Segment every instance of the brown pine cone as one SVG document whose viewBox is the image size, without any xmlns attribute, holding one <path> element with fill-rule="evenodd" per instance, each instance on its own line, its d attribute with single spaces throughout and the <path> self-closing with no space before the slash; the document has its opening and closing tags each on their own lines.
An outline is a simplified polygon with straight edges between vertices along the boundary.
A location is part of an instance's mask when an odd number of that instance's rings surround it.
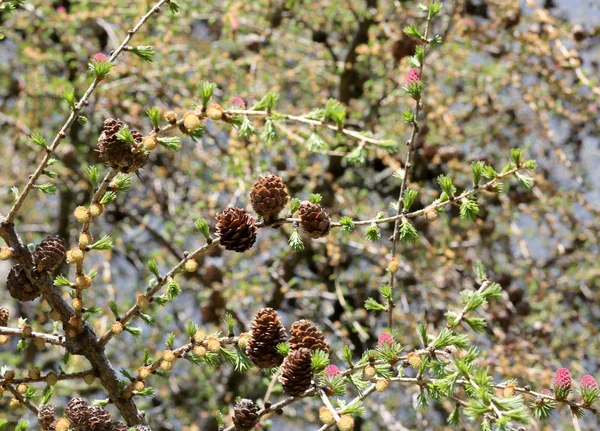
<svg viewBox="0 0 600 431">
<path fill-rule="evenodd" d="M 112 431 L 127 431 L 130 429 L 129 428 L 124 422 L 116 420 L 113 420 L 110 425 L 109 430 Z"/>
<path fill-rule="evenodd" d="M 331 226 L 331 220 L 328 214 L 323 210 L 321 206 L 304 200 L 300 205 L 299 209 L 299 213 L 303 230 L 313 238 L 319 238 L 327 235 Z"/>
<path fill-rule="evenodd" d="M 35 250 L 33 257 L 38 272 L 47 271 L 51 271 L 60 265 L 65 258 L 67 250 L 63 240 L 57 234 L 46 238 L 39 243 Z"/>
<path fill-rule="evenodd" d="M 40 426 L 42 430 L 47 430 L 53 425 L 55 418 L 55 406 L 50 405 L 46 405 L 39 409 L 37 419 Z"/>
<path fill-rule="evenodd" d="M 119 169 L 124 173 L 135 172 L 145 164 L 148 159 L 148 154 L 140 150 L 133 153 L 134 148 L 131 144 L 120 140 L 116 136 L 120 129 L 126 126 L 123 122 L 117 119 L 110 118 L 104 121 L 103 130 L 98 141 L 98 148 L 101 156 L 112 168 Z M 131 130 L 134 140 L 137 144 L 141 144 L 143 137 L 138 131 Z"/>
<path fill-rule="evenodd" d="M 311 351 L 305 348 L 300 348 L 289 353 L 283 362 L 281 369 L 281 375 L 279 379 L 283 386 L 284 391 L 293 397 L 297 397 L 301 395 L 310 388 L 313 374 L 312 370 Z"/>
<path fill-rule="evenodd" d="M 277 216 L 283 209 L 290 199 L 285 185 L 280 177 L 275 175 L 270 174 L 265 176 L 261 176 L 251 189 L 250 196 L 251 204 L 256 213 L 263 217 L 266 222 Z"/>
<path fill-rule="evenodd" d="M 321 350 L 327 353 L 329 352 L 329 347 L 321 331 L 311 322 L 307 320 L 299 320 L 301 321 L 294 322 L 291 328 L 290 335 L 290 346 L 293 351 L 302 348 L 306 348 L 312 351 L 317 350 Z"/>
<path fill-rule="evenodd" d="M 78 397 L 73 397 L 68 403 L 67 407 L 64 411 L 75 427 L 83 427 L 88 425 L 90 416 L 90 410 L 87 402 L 85 399 Z"/>
<path fill-rule="evenodd" d="M 37 286 L 33 285 L 27 277 L 24 270 L 18 263 L 10 271 L 6 282 L 6 286 L 11 296 L 15 299 L 26 302 L 34 300 L 40 296 L 40 292 Z"/>
<path fill-rule="evenodd" d="M 249 430 L 253 428 L 258 422 L 258 408 L 252 400 L 246 399 L 242 399 L 234 406 L 233 422 L 237 430 Z"/>
<path fill-rule="evenodd" d="M 89 408 L 89 418 L 88 425 L 92 431 L 107 431 L 111 423 L 111 416 L 109 412 L 105 408 L 98 406 L 93 406 Z"/>
<path fill-rule="evenodd" d="M 244 209 L 229 207 L 216 216 L 217 221 L 216 228 L 220 243 L 228 250 L 243 252 L 251 248 L 255 242 L 257 229 L 255 225 L 255 219 Z"/>
<path fill-rule="evenodd" d="M 0 326 L 7 326 L 10 316 L 10 312 L 7 308 L 0 306 Z"/>
<path fill-rule="evenodd" d="M 278 366 L 283 362 L 283 358 L 276 350 L 276 345 L 287 341 L 287 334 L 276 311 L 271 308 L 262 308 L 256 315 L 252 323 L 251 332 L 252 337 L 249 341 L 246 349 L 246 353 L 255 365 L 261 368 L 273 368 Z"/>
</svg>

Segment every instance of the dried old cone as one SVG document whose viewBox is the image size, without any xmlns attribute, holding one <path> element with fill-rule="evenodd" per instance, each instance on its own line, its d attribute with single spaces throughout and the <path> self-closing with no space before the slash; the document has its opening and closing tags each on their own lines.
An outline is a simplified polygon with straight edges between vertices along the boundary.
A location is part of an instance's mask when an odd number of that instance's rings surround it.
<svg viewBox="0 0 600 431">
<path fill-rule="evenodd" d="M 307 233 L 314 239 L 326 236 L 330 230 L 331 220 L 328 214 L 323 210 L 321 206 L 304 200 L 299 207 L 299 212 L 303 229 Z"/>
<path fill-rule="evenodd" d="M 110 425 L 109 430 L 110 431 L 127 431 L 130 429 L 129 428 L 124 422 L 116 420 L 113 420 Z"/>
<path fill-rule="evenodd" d="M 287 341 L 287 334 L 276 311 L 271 308 L 262 308 L 256 315 L 252 323 L 251 332 L 252 338 L 248 341 L 248 345 L 246 351 L 247 354 L 254 364 L 261 368 L 273 368 L 278 366 L 283 362 L 283 358 L 276 350 L 276 345 Z"/>
<path fill-rule="evenodd" d="M 239 252 L 244 252 L 252 247 L 256 239 L 257 228 L 255 225 L 255 219 L 244 209 L 229 207 L 216 216 L 217 222 L 216 231 L 219 236 L 219 241 L 227 250 L 231 250 Z"/>
<path fill-rule="evenodd" d="M 55 406 L 47 405 L 40 408 L 38 412 L 37 420 L 42 430 L 48 430 L 53 425 L 55 418 Z"/>
<path fill-rule="evenodd" d="M 329 352 L 329 346 L 320 330 L 311 322 L 307 320 L 301 320 L 293 323 L 290 333 L 290 346 L 293 351 L 302 348 L 306 348 L 312 351 L 317 350 L 321 350 L 327 353 Z"/>
<path fill-rule="evenodd" d="M 85 399 L 78 397 L 73 397 L 68 403 L 65 413 L 71 421 L 75 427 L 83 427 L 88 425 L 90 414 L 87 401 Z"/>
<path fill-rule="evenodd" d="M 89 419 L 88 424 L 91 430 L 96 431 L 106 431 L 111 422 L 111 416 L 109 412 L 105 408 L 98 406 L 94 406 L 89 408 Z"/>
<path fill-rule="evenodd" d="M 12 297 L 20 301 L 32 301 L 40 296 L 40 292 L 37 286 L 33 285 L 27 277 L 24 270 L 18 263 L 10 271 L 7 280 L 6 285 L 9 292 Z"/>
<path fill-rule="evenodd" d="M 265 176 L 261 176 L 251 189 L 250 195 L 250 199 L 253 209 L 267 222 L 278 215 L 289 201 L 289 196 L 285 185 L 279 176 L 269 174 Z"/>
<path fill-rule="evenodd" d="M 98 148 L 102 158 L 113 168 L 118 169 L 126 173 L 131 172 L 135 172 L 145 164 L 149 155 L 140 150 L 133 151 L 134 147 L 129 143 L 121 140 L 116 136 L 120 129 L 126 126 L 123 122 L 117 119 L 110 118 L 104 121 L 103 130 L 98 141 Z M 134 130 L 130 130 L 136 144 L 141 144 L 143 138 L 141 134 Z"/>
<path fill-rule="evenodd" d="M 67 250 L 63 240 L 57 234 L 46 238 L 39 243 L 35 250 L 33 257 L 38 272 L 47 271 L 51 271 L 61 264 L 65 258 Z"/>
<path fill-rule="evenodd" d="M 286 393 L 292 396 L 296 397 L 301 395 L 310 388 L 312 379 L 312 370 L 311 351 L 305 348 L 301 348 L 290 353 L 285 359 L 281 368 L 281 375 L 280 380 Z"/>
<path fill-rule="evenodd" d="M 0 306 L 0 326 L 7 326 L 10 316 L 10 312 L 7 308 L 3 307 Z"/>
<path fill-rule="evenodd" d="M 253 428 L 258 422 L 258 408 L 252 400 L 246 399 L 242 399 L 234 406 L 233 422 L 237 430 L 249 430 Z"/>
</svg>

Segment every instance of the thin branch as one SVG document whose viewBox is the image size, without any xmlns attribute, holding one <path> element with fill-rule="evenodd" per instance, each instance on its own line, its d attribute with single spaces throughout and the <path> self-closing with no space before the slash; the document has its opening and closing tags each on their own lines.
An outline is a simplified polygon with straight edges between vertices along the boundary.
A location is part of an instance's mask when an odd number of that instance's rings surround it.
<svg viewBox="0 0 600 431">
<path fill-rule="evenodd" d="M 16 390 L 12 384 L 8 384 L 10 385 L 6 385 L 6 387 L 14 396 L 22 404 L 35 414 L 37 418 L 37 416 L 39 411 L 38 408 L 29 401 L 21 394 Z"/>
<path fill-rule="evenodd" d="M 13 328 L 0 326 L 0 335 L 7 335 L 7 336 L 24 338 L 33 339 L 39 339 L 43 340 L 47 343 L 60 346 L 66 346 L 66 342 L 65 337 L 52 335 L 38 332 L 32 332 L 30 336 L 24 336 L 22 330 L 19 328 Z"/>
<path fill-rule="evenodd" d="M 78 113 L 88 101 L 91 95 L 101 81 L 95 78 L 79 101 L 75 105 L 66 121 L 54 138 L 53 142 L 47 149 L 43 159 L 35 171 L 30 177 L 24 189 L 20 194 L 6 218 L 11 223 L 18 213 L 29 193 L 34 186 L 38 178 L 44 171 L 58 146 L 66 136 L 68 130 L 78 117 Z M 114 62 L 118 57 L 132 38 L 151 16 L 159 11 L 161 6 L 170 0 L 160 0 L 142 17 L 133 29 L 129 30 L 127 35 L 121 44 L 112 54 L 107 61 Z"/>
<path fill-rule="evenodd" d="M 86 375 L 94 374 L 93 368 L 88 370 L 82 371 L 74 373 L 66 374 L 52 374 L 56 376 L 58 381 L 83 379 Z M 9 381 L 10 384 L 31 383 L 46 382 L 48 378 L 48 374 L 35 378 L 14 378 Z M 0 379 L 0 385 L 4 385 L 8 382 L 4 379 Z"/>
</svg>

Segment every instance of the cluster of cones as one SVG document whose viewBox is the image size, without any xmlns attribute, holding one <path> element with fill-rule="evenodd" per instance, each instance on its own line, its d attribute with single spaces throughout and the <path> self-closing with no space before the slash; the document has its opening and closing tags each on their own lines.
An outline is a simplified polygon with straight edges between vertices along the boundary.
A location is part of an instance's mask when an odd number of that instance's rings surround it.
<svg viewBox="0 0 600 431">
<path fill-rule="evenodd" d="M 49 405 L 40 408 L 38 415 L 38 423 L 43 431 L 49 431 L 76 430 L 79 431 L 128 431 L 130 428 L 124 422 L 112 419 L 110 413 L 102 407 L 98 406 L 89 406 L 86 400 L 79 397 L 75 397 L 70 400 L 65 411 L 65 417 L 55 418 L 55 406 Z M 136 431 L 149 431 L 148 427 L 140 425 L 133 427 Z"/>
<path fill-rule="evenodd" d="M 289 340 L 286 331 L 276 311 L 270 308 L 263 308 L 256 314 L 251 327 L 251 339 L 247 342 L 246 353 L 255 365 L 261 368 L 267 369 L 281 366 L 280 371 L 280 381 L 286 394 L 296 397 L 301 396 L 311 388 L 313 373 L 311 355 L 313 351 L 319 350 L 329 353 L 329 346 L 320 330 L 311 322 L 307 320 L 301 320 L 294 323 L 291 328 Z M 252 400 L 243 399 L 235 405 L 233 418 L 236 429 L 245 430 L 251 429 L 258 422 L 258 409 Z M 285 358 L 277 352 L 277 345 L 289 342 L 290 351 Z"/>
<path fill-rule="evenodd" d="M 58 236 L 54 235 L 46 238 L 39 243 L 33 254 L 33 259 L 36 271 L 40 273 L 46 271 L 52 271 L 62 263 L 66 255 L 66 248 L 63 240 Z M 24 269 L 19 263 L 12 267 L 7 278 L 6 286 L 11 296 L 18 301 L 32 301 L 39 297 L 41 293 L 38 287 L 31 283 Z"/>
<path fill-rule="evenodd" d="M 244 252 L 252 247 L 256 239 L 256 219 L 244 209 L 231 207 L 217 215 L 217 223 L 216 228 L 220 243 L 227 249 L 239 252 Z M 255 212 L 264 219 L 265 224 L 275 223 L 279 214 L 289 201 L 289 195 L 285 185 L 279 176 L 270 174 L 261 177 L 253 186 L 250 193 L 250 202 Z M 313 238 L 319 238 L 327 235 L 331 227 L 331 220 L 329 216 L 320 205 L 305 201 L 300 204 L 299 211 L 302 229 Z"/>
</svg>

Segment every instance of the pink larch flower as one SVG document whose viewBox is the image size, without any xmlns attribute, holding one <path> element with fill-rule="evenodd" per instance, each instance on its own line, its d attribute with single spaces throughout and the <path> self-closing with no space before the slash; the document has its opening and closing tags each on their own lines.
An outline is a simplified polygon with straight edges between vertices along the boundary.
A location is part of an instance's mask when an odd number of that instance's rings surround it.
<svg viewBox="0 0 600 431">
<path fill-rule="evenodd" d="M 228 103 L 230 106 L 239 108 L 240 109 L 245 109 L 245 104 L 244 100 L 240 97 L 236 97 L 238 96 L 231 98 Z"/>
<path fill-rule="evenodd" d="M 325 370 L 324 374 L 326 378 L 327 377 L 334 377 L 340 375 L 341 373 L 340 368 L 335 365 L 329 365 Z"/>
<path fill-rule="evenodd" d="M 419 73 L 416 69 L 412 69 L 410 70 L 409 70 L 406 76 L 406 83 L 409 84 L 417 83 L 420 79 Z"/>
<path fill-rule="evenodd" d="M 553 387 L 563 389 L 571 389 L 572 379 L 569 370 L 565 368 L 561 368 L 556 371 L 553 381 Z"/>
<path fill-rule="evenodd" d="M 394 341 L 394 339 L 392 335 L 386 332 L 384 332 L 379 336 L 378 343 L 379 345 L 388 344 L 392 344 Z"/>
<path fill-rule="evenodd" d="M 67 11 L 65 7 L 64 6 L 60 6 L 56 8 L 56 11 L 59 13 L 66 13 Z"/>
<path fill-rule="evenodd" d="M 93 61 L 97 63 L 105 61 L 107 61 L 108 58 L 102 53 L 96 53 L 92 58 Z"/>
<path fill-rule="evenodd" d="M 597 383 L 594 377 L 590 375 L 584 375 L 581 380 L 580 383 L 581 388 L 596 390 L 598 389 Z"/>
</svg>

